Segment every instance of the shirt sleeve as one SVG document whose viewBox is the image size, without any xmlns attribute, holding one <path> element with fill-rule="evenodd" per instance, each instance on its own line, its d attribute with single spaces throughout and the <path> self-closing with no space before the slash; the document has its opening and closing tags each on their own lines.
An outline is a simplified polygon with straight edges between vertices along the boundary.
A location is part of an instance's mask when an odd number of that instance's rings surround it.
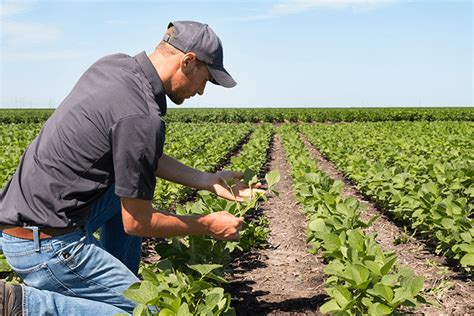
<svg viewBox="0 0 474 316">
<path fill-rule="evenodd" d="M 164 122 L 160 119 L 155 119 L 149 116 L 135 116 L 125 118 L 115 123 L 111 130 L 111 142 L 114 168 L 115 184 L 115 194 L 121 197 L 134 198 L 148 200 L 152 200 L 156 184 L 155 171 L 158 166 L 158 160 L 162 156 L 165 137 L 165 127 Z"/>
</svg>

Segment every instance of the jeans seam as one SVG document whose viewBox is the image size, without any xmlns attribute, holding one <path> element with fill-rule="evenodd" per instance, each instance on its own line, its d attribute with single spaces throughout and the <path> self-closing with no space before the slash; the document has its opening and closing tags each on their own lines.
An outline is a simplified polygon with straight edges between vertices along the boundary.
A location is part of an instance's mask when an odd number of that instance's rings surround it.
<svg viewBox="0 0 474 316">
<path fill-rule="evenodd" d="M 26 316 L 28 315 L 27 300 L 26 293 L 26 289 L 24 285 L 22 284 L 21 283 L 22 295 L 22 316 Z"/>
<path fill-rule="evenodd" d="M 56 276 L 51 269 L 47 263 L 46 266 L 46 267 L 49 273 L 53 279 L 65 289 L 69 292 L 73 294 L 74 296 L 79 297 L 77 293 L 76 293 L 71 289 L 67 286 L 57 277 Z M 66 293 L 65 295 L 67 295 Z"/>
<path fill-rule="evenodd" d="M 3 251 L 4 254 L 9 256 L 10 257 L 18 257 L 30 255 L 36 253 L 35 249 L 30 251 L 18 252 Z M 40 247 L 40 252 L 45 253 L 43 252 L 48 252 L 52 251 L 52 247 L 42 247 L 41 249 Z"/>
<path fill-rule="evenodd" d="M 102 284 L 94 281 L 91 279 L 83 276 L 79 273 L 73 270 L 67 263 L 62 260 L 59 260 L 68 270 L 82 280 L 87 284 L 92 284 L 111 292 L 117 295 L 123 296 L 123 294 L 113 290 L 113 289 Z"/>
<path fill-rule="evenodd" d="M 9 263 L 10 265 L 16 273 L 21 274 L 28 274 L 32 273 L 37 272 L 43 269 L 47 266 L 46 263 L 43 262 L 36 265 L 27 269 L 22 269 L 15 267 Z M 8 260 L 7 261 L 8 263 Z"/>
</svg>

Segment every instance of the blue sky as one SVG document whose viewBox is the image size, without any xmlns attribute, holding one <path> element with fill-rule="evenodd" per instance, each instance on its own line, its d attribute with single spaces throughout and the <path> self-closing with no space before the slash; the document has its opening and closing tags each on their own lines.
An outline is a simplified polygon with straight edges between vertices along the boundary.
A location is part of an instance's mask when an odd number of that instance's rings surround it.
<svg viewBox="0 0 474 316">
<path fill-rule="evenodd" d="M 69 92 L 82 73 L 96 60 L 105 55 L 120 52 L 134 55 L 144 50 L 150 54 L 161 38 L 169 21 L 178 20 L 196 20 L 209 24 L 220 37 L 224 45 L 224 60 L 226 67 L 239 84 L 234 89 L 227 89 L 209 84 L 204 95 L 189 100 L 182 106 L 191 107 L 329 107 L 416 106 L 473 106 L 473 5 L 471 1 L 321 0 L 237 1 L 1 1 L 1 56 L 1 107 L 57 107 Z"/>
</svg>

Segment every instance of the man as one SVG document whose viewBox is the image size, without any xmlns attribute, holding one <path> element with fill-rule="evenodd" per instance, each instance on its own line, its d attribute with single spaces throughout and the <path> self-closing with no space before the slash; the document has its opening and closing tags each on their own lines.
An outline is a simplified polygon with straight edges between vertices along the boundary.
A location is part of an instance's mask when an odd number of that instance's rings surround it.
<svg viewBox="0 0 474 316">
<path fill-rule="evenodd" d="M 223 67 L 223 51 L 221 41 L 207 25 L 190 21 L 171 22 L 162 41 L 149 57 L 143 52 L 133 57 L 121 54 L 111 55 L 99 60 L 86 71 L 25 152 L 17 170 L 0 195 L 0 221 L 3 231 L 1 242 L 5 256 L 12 267 L 23 279 L 27 287 L 0 283 L 0 311 L 5 315 L 109 315 L 132 311 L 135 304 L 122 296 L 122 292 L 136 281 L 140 257 L 141 236 L 166 237 L 197 234 L 208 234 L 218 239 L 227 240 L 238 239 L 243 219 L 224 211 L 204 216 L 179 216 L 163 211 L 154 210 L 151 203 L 155 186 L 155 176 L 199 189 L 209 190 L 224 198 L 233 199 L 233 193 L 239 200 L 250 195 L 251 190 L 239 182 L 232 193 L 226 188 L 224 180 L 242 177 L 240 173 L 227 171 L 210 174 L 186 166 L 163 153 L 165 137 L 165 124 L 162 118 L 166 112 L 166 95 L 177 105 L 196 94 L 203 95 L 207 81 L 229 88 L 237 84 Z M 100 243 L 91 235 L 100 228 Z"/>
</svg>

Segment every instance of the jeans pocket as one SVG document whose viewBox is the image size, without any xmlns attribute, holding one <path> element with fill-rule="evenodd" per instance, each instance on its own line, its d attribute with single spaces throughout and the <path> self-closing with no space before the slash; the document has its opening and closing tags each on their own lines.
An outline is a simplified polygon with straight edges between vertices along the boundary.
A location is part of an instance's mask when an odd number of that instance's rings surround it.
<svg viewBox="0 0 474 316">
<path fill-rule="evenodd" d="M 7 260 L 10 265 L 15 272 L 22 277 L 24 281 L 28 274 L 34 273 L 40 271 L 46 268 L 47 264 L 43 263 L 33 266 L 26 268 L 19 268 L 17 264 L 19 264 L 14 260 Z"/>
<path fill-rule="evenodd" d="M 47 263 L 43 263 L 36 265 L 29 268 L 23 269 L 12 266 L 13 270 L 20 276 L 25 284 L 39 289 L 52 291 L 71 296 L 75 296 L 77 294 L 69 288 L 54 275 Z"/>
<path fill-rule="evenodd" d="M 84 235 L 76 241 L 70 242 L 60 241 L 56 243 L 53 243 L 53 247 L 55 248 L 55 252 L 59 261 L 61 262 L 70 269 L 73 270 L 78 266 L 83 258 L 82 252 L 86 244 L 88 238 Z"/>
</svg>

